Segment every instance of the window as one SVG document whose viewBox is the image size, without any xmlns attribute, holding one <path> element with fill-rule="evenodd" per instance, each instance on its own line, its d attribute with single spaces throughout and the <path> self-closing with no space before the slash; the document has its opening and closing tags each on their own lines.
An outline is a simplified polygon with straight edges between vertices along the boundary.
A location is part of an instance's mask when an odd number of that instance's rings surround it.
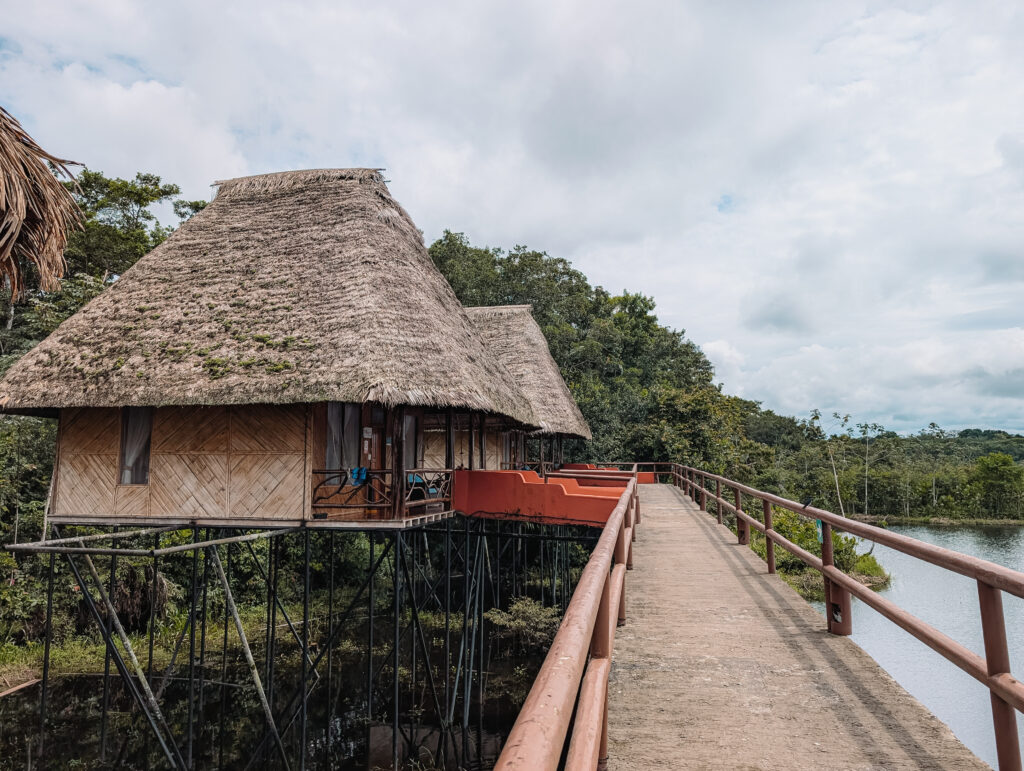
<svg viewBox="0 0 1024 771">
<path fill-rule="evenodd" d="M 360 466 L 359 451 L 360 405 L 335 402 L 327 402 L 327 421 L 325 465 L 328 470 L 346 469 Z"/>
<path fill-rule="evenodd" d="M 418 435 L 417 416 L 407 414 L 404 416 L 403 427 L 404 468 L 409 469 L 417 468 L 418 464 L 418 452 L 417 441 Z"/>
<path fill-rule="evenodd" d="M 152 421 L 152 407 L 127 407 L 122 409 L 121 420 L 120 484 L 129 485 L 148 484 Z"/>
</svg>

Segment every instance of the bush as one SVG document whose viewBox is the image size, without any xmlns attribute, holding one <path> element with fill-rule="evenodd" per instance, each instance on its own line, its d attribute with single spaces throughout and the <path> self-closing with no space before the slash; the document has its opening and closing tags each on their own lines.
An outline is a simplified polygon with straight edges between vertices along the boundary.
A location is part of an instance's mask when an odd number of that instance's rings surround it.
<svg viewBox="0 0 1024 771">
<path fill-rule="evenodd" d="M 526 597 L 519 597 L 512 600 L 508 611 L 495 608 L 485 613 L 485 618 L 494 625 L 497 638 L 511 640 L 521 653 L 545 652 L 552 642 L 559 627 L 561 614 L 558 608 L 546 607 L 536 600 Z"/>
<path fill-rule="evenodd" d="M 821 556 L 821 545 L 818 540 L 817 528 L 814 520 L 787 510 L 773 509 L 772 517 L 774 530 L 803 549 L 819 557 Z M 843 572 L 853 572 L 857 570 L 858 559 L 864 555 L 857 555 L 856 538 L 833 531 L 833 556 L 835 566 Z M 777 570 L 789 573 L 799 573 L 808 569 L 804 562 L 784 549 L 777 547 L 775 551 Z M 767 554 L 765 537 L 753 530 L 752 535 L 752 544 L 755 551 L 765 560 Z M 878 565 L 872 556 L 871 561 Z"/>
</svg>

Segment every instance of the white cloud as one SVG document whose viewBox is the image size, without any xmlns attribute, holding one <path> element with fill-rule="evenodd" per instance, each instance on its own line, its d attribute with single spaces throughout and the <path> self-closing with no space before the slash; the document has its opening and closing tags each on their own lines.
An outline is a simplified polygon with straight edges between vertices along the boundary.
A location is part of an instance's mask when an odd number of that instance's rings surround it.
<svg viewBox="0 0 1024 771">
<path fill-rule="evenodd" d="M 1024 358 L 1017 315 L 1024 279 L 1024 19 L 1010 4 L 938 3 L 525 3 L 506 5 L 453 2 L 442 12 L 424 4 L 248 3 L 147 6 L 117 2 L 0 2 L 0 98 L 48 148 L 122 177 L 146 169 L 182 184 L 188 197 L 203 197 L 214 179 L 286 168 L 357 165 L 385 166 L 393 190 L 431 240 L 446 227 L 463 230 L 477 243 L 505 246 L 522 243 L 570 258 L 598 284 L 655 295 L 661 318 L 703 344 L 728 389 L 790 414 L 835 410 L 907 430 L 935 421 L 1024 429 Z"/>
</svg>

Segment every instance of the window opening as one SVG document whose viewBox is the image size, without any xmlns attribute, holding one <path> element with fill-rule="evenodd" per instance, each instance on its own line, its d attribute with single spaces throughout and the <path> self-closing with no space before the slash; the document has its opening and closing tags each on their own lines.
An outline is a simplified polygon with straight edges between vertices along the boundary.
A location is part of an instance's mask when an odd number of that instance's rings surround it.
<svg viewBox="0 0 1024 771">
<path fill-rule="evenodd" d="M 360 409 L 358 405 L 338 402 L 327 402 L 327 421 L 325 463 L 327 470 L 348 469 L 359 465 L 359 449 Z"/>
<path fill-rule="evenodd" d="M 148 484 L 152 423 L 152 407 L 126 407 L 122 409 L 121 420 L 120 483 L 125 485 Z"/>
</svg>

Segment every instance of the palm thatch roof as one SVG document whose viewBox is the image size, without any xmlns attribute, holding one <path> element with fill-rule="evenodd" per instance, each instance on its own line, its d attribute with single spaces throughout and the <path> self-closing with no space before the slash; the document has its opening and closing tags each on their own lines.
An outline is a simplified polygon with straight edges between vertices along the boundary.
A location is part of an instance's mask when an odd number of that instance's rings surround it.
<svg viewBox="0 0 1024 771">
<path fill-rule="evenodd" d="M 575 435 L 588 439 L 592 438 L 591 432 L 551 355 L 543 332 L 533 317 L 530 305 L 467 307 L 466 311 L 490 353 L 508 369 L 516 379 L 519 387 L 529 401 L 539 425 L 544 433 L 558 433 Z"/>
<path fill-rule="evenodd" d="M 71 178 L 67 165 L 74 162 L 59 159 L 43 150 L 23 129 L 16 119 L 0 106 L 0 276 L 8 285 L 14 299 L 22 293 L 25 281 L 23 271 L 28 264 L 34 265 L 42 288 L 49 291 L 58 288 L 58 280 L 65 272 L 64 252 L 68 229 L 80 223 L 80 211 L 71 195 L 47 165 L 51 163 L 57 172 Z"/>
<path fill-rule="evenodd" d="M 505 415 L 527 425 L 537 425 L 528 404 L 503 366 L 488 356 L 454 293 L 433 264 L 410 217 L 391 196 L 379 171 L 368 169 L 331 169 L 279 173 L 222 181 L 213 201 L 14 365 L 0 384 L 0 405 L 16 410 L 80 406 L 296 403 L 328 400 L 471 408 Z"/>
</svg>

